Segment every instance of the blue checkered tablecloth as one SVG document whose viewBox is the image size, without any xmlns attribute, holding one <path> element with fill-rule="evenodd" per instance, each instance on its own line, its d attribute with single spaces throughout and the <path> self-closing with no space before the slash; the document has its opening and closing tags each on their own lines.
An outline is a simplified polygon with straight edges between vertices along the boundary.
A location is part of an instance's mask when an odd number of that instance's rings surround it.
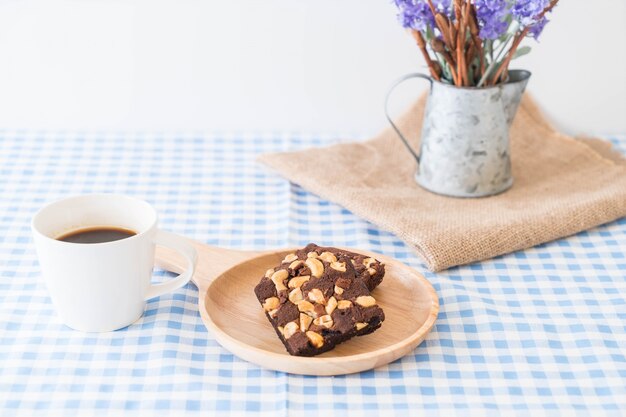
<svg viewBox="0 0 626 417">
<path fill-rule="evenodd" d="M 324 145 L 334 138 L 281 135 L 123 134 L 0 131 L 0 416 L 175 415 L 201 413 L 208 415 L 237 414 L 247 411 L 269 416 L 388 415 L 534 415 L 625 415 L 626 407 L 626 220 L 621 220 L 571 237 L 485 262 L 433 274 L 394 236 L 264 170 L 253 161 L 261 153 Z M 97 192 L 125 193 L 152 202 L 161 214 L 161 227 L 211 244 L 242 249 L 262 249 L 314 242 L 370 249 L 398 258 L 424 273 L 438 291 L 442 310 L 431 334 L 413 353 L 389 365 L 368 372 L 340 377 L 303 377 L 265 370 L 244 362 L 220 347 L 205 329 L 197 311 L 197 292 L 193 284 L 148 303 L 144 318 L 124 330 L 109 333 L 85 334 L 70 330 L 59 323 L 39 271 L 29 231 L 29 219 L 44 203 L 70 195 Z M 626 137 L 613 141 L 626 153 Z M 157 270 L 155 280 L 164 279 L 167 273 Z"/>
</svg>

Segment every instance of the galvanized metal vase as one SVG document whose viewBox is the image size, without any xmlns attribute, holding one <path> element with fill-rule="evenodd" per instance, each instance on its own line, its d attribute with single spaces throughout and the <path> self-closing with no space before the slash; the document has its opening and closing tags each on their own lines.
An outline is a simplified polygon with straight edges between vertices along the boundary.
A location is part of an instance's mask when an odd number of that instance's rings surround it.
<svg viewBox="0 0 626 417">
<path fill-rule="evenodd" d="M 455 197 L 482 197 L 501 193 L 513 185 L 509 145 L 509 129 L 517 111 L 523 93 L 530 77 L 530 72 L 522 70 L 510 70 L 508 82 L 499 85 L 483 88 L 459 87 L 436 81 L 426 75 L 418 73 L 406 75 L 395 82 L 389 90 L 385 103 L 385 109 L 388 120 L 417 162 L 416 181 L 424 188 L 434 193 Z M 421 78 L 430 82 L 430 89 L 425 110 L 421 136 L 421 144 L 419 154 L 414 151 L 404 136 L 393 122 L 387 111 L 389 96 L 396 86 L 411 78 Z"/>
</svg>

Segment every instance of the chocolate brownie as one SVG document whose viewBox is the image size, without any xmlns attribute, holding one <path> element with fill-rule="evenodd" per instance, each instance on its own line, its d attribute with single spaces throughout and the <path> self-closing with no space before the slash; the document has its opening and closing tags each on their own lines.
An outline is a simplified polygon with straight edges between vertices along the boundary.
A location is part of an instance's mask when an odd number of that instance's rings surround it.
<svg viewBox="0 0 626 417">
<path fill-rule="evenodd" d="M 385 268 L 384 264 L 374 258 L 364 255 L 344 250 L 331 247 L 321 247 L 311 242 L 304 248 L 296 252 L 299 258 L 311 252 L 315 252 L 319 255 L 327 251 L 336 258 L 337 256 L 348 257 L 355 269 L 357 274 L 366 284 L 369 290 L 372 291 L 381 283 L 385 273 Z M 329 254 L 329 259 L 333 259 Z"/>
<path fill-rule="evenodd" d="M 255 289 L 255 293 L 277 334 L 291 355 L 312 356 L 331 350 L 337 345 L 353 337 L 368 334 L 380 327 L 384 318 L 383 310 L 378 306 L 368 287 L 369 278 L 375 275 L 368 272 L 367 267 L 358 269 L 352 263 L 366 265 L 366 257 L 333 248 L 321 248 L 315 245 L 308 245 L 307 247 L 287 255 L 278 267 L 268 270 Z M 380 262 L 374 260 L 368 263 L 379 266 L 384 273 L 384 268 Z M 362 257 L 357 259 L 355 255 Z"/>
</svg>

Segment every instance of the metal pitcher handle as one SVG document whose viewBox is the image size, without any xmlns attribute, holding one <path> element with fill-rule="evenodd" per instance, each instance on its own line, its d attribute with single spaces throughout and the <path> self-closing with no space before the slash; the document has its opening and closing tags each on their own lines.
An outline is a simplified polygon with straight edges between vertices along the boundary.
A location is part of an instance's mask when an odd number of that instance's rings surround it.
<svg viewBox="0 0 626 417">
<path fill-rule="evenodd" d="M 421 78 L 426 80 L 430 82 L 430 86 L 432 89 L 433 82 L 432 78 L 424 74 L 420 73 L 412 73 L 403 76 L 396 80 L 391 86 L 388 91 L 386 95 L 385 102 L 385 114 L 387 119 L 397 134 L 416 161 L 419 166 L 420 161 L 420 157 L 412 148 L 407 140 L 398 128 L 394 123 L 391 118 L 388 111 L 388 105 L 389 99 L 396 87 L 405 81 L 412 78 Z"/>
</svg>

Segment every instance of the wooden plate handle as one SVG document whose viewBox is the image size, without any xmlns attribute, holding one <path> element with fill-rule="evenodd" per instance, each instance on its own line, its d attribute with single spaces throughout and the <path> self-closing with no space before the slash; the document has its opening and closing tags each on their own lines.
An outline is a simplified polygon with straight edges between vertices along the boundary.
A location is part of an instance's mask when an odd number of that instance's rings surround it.
<svg viewBox="0 0 626 417">
<path fill-rule="evenodd" d="M 208 245 L 192 240 L 188 240 L 196 250 L 198 255 L 198 259 L 195 273 L 191 279 L 201 292 L 205 292 L 211 281 L 235 265 L 257 256 L 262 252 L 231 250 Z M 157 246 L 155 254 L 155 262 L 157 266 L 165 270 L 180 274 L 186 267 L 186 260 L 178 253 L 168 248 Z"/>
</svg>

